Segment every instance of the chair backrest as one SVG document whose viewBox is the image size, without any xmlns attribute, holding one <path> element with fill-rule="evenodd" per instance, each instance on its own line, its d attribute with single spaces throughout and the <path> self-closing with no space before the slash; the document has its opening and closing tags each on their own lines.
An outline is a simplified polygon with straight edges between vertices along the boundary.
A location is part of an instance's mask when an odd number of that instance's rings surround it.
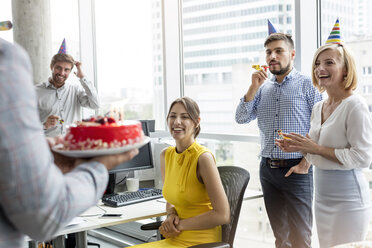
<svg viewBox="0 0 372 248">
<path fill-rule="evenodd" d="M 233 243 L 235 236 L 237 226 L 244 194 L 246 188 L 250 179 L 250 175 L 248 171 L 242 168 L 234 166 L 219 166 L 218 169 L 222 183 L 230 205 L 230 223 L 222 226 L 222 241 L 230 244 L 230 247 L 233 247 Z"/>
</svg>

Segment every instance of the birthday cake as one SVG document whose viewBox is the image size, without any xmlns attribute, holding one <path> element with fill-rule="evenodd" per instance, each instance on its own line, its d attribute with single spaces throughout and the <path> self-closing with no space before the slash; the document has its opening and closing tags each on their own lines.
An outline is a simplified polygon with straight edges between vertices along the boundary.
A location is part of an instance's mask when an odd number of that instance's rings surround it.
<svg viewBox="0 0 372 248">
<path fill-rule="evenodd" d="M 138 121 L 117 121 L 111 117 L 94 118 L 93 117 L 88 120 L 84 120 L 76 123 L 76 125 L 69 127 L 68 131 L 64 139 L 64 150 L 93 150 L 102 149 L 117 148 L 138 143 L 144 141 L 144 136 L 141 123 Z"/>
</svg>

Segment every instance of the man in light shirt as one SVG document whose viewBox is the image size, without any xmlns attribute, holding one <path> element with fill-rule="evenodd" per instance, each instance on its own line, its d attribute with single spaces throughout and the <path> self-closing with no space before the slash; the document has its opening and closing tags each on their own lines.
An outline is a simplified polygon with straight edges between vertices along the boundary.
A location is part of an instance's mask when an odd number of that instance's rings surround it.
<svg viewBox="0 0 372 248">
<path fill-rule="evenodd" d="M 92 109 L 99 109 L 99 101 L 96 89 L 92 83 L 86 79 L 81 67 L 81 63 L 73 59 L 71 55 L 59 53 L 52 57 L 50 68 L 51 67 L 52 76 L 45 82 L 36 85 L 36 91 L 38 98 L 38 107 L 40 120 L 43 124 L 45 135 L 49 137 L 66 134 L 66 126 L 71 125 L 73 122 L 81 119 L 81 107 L 84 107 Z M 65 83 L 74 67 L 76 64 L 77 71 L 73 73 L 79 78 L 80 84 Z"/>
</svg>

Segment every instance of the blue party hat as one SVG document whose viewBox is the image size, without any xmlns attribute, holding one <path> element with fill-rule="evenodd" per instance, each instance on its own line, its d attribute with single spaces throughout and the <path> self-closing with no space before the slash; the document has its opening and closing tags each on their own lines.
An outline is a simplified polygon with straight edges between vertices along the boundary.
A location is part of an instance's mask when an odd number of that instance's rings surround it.
<svg viewBox="0 0 372 248">
<path fill-rule="evenodd" d="M 65 39 L 63 39 L 63 41 L 58 52 L 58 54 L 66 54 L 67 52 L 65 51 L 67 51 Z"/>
<path fill-rule="evenodd" d="M 276 29 L 272 23 L 271 23 L 269 19 L 268 20 L 268 35 L 272 34 L 273 33 L 278 33 L 277 29 Z"/>
</svg>

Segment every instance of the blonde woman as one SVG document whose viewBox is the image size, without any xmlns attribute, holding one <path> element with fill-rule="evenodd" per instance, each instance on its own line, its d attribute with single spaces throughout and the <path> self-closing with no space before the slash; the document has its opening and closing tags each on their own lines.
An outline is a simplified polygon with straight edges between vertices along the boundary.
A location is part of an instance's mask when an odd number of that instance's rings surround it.
<svg viewBox="0 0 372 248">
<path fill-rule="evenodd" d="M 296 133 L 284 134 L 287 139 L 277 140 L 276 144 L 285 152 L 302 152 L 305 156 L 306 160 L 315 166 L 314 180 L 315 184 L 315 214 L 320 246 L 326 248 L 339 244 L 363 240 L 366 236 L 371 214 L 371 204 L 369 187 L 362 170 L 370 165 L 372 160 L 372 120 L 365 100 L 353 92 L 357 86 L 357 77 L 355 63 L 353 58 L 345 46 L 338 44 L 329 44 L 320 47 L 315 54 L 312 67 L 312 76 L 314 85 L 322 92 L 327 91 L 328 98 L 316 104 L 313 109 L 309 134 L 305 137 Z"/>
</svg>

